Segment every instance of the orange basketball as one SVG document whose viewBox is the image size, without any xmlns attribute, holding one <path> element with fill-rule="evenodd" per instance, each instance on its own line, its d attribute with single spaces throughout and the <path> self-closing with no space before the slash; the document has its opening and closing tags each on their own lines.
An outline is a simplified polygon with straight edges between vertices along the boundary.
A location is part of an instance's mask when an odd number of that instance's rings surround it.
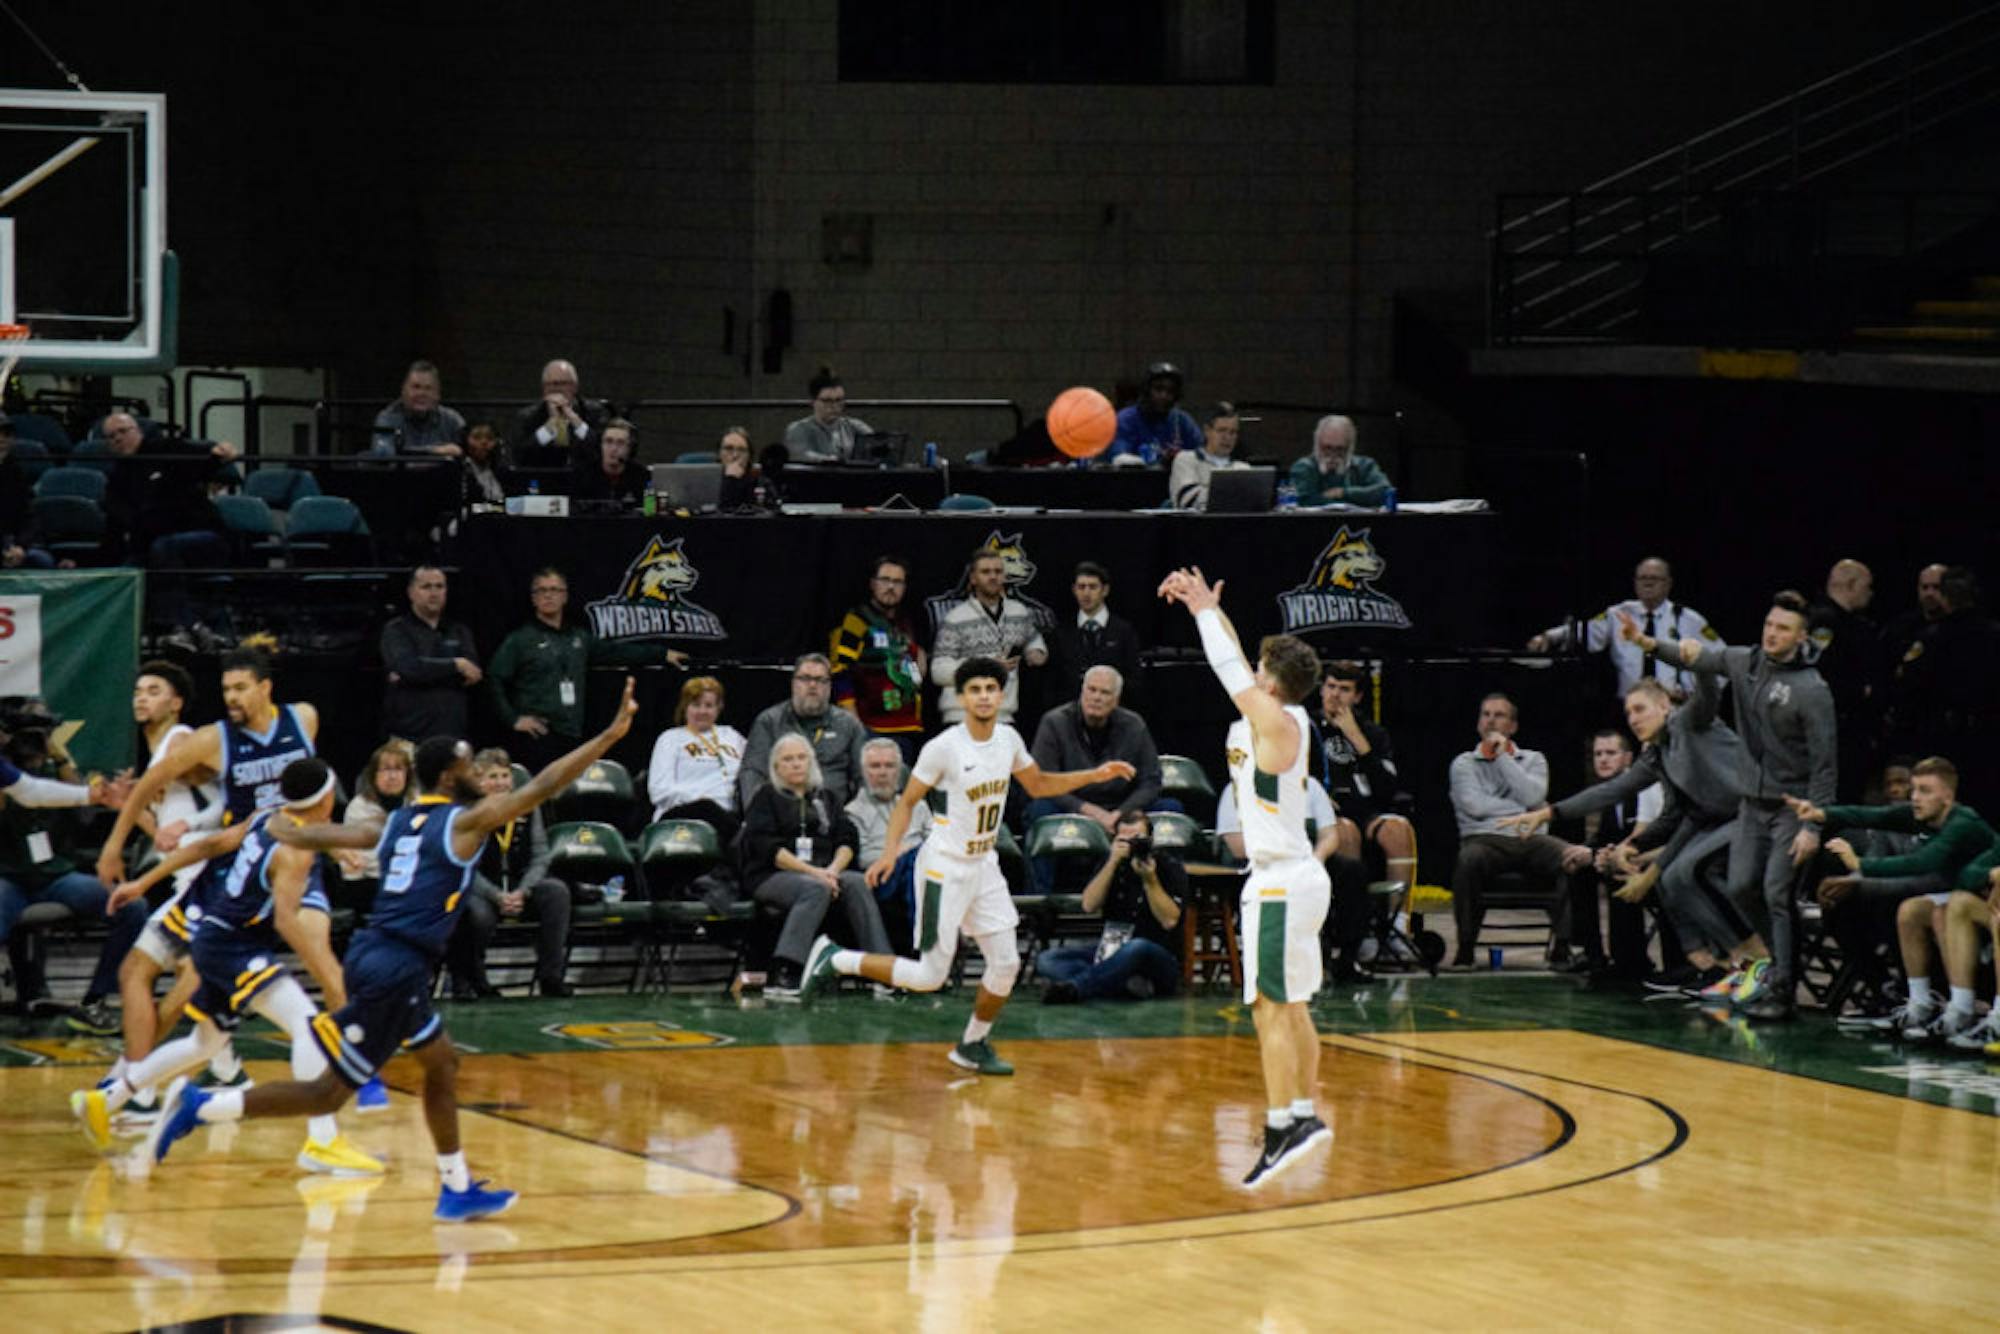
<svg viewBox="0 0 2000 1334">
<path fill-rule="evenodd" d="M 1054 399 L 1046 413 L 1046 426 L 1053 443 L 1065 454 L 1078 459 L 1099 454 L 1113 440 L 1116 430 L 1116 412 L 1109 400 L 1095 389 L 1083 385 L 1064 390 Z"/>
</svg>

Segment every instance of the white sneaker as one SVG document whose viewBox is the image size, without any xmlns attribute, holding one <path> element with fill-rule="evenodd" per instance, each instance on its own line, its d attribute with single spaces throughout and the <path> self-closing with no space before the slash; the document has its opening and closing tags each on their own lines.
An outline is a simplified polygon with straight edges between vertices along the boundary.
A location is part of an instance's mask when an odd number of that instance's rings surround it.
<svg viewBox="0 0 2000 1334">
<path fill-rule="evenodd" d="M 1953 1049 L 1981 1054 L 1989 1043 L 2000 1041 L 2000 1008 L 1995 1008 L 1982 1022 L 1946 1037 L 1947 1045 Z"/>
<path fill-rule="evenodd" d="M 1922 1032 L 1939 1011 L 1934 1004 L 1920 1005 L 1914 1002 L 1906 1001 L 1885 1015 L 1868 1018 L 1857 1022 L 1857 1026 L 1880 1032 L 1901 1035 L 1907 1030 L 1915 1029 Z"/>
<path fill-rule="evenodd" d="M 1970 1010 L 1958 1010 L 1947 1007 L 1923 1024 L 1913 1024 L 1902 1030 L 1905 1041 L 1928 1043 L 1935 1042 L 1945 1042 L 1973 1027 L 1976 1018 Z"/>
</svg>

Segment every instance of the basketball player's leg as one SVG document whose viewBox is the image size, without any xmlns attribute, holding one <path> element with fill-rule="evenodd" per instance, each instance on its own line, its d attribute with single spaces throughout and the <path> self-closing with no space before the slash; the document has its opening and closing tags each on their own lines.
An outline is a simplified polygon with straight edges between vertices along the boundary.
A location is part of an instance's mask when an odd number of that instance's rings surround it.
<svg viewBox="0 0 2000 1334">
<path fill-rule="evenodd" d="M 139 1061 L 149 1054 L 159 1033 L 165 1030 L 154 995 L 156 981 L 162 971 L 173 965 L 172 955 L 163 959 L 155 956 L 157 927 L 150 922 L 139 941 L 120 963 L 118 977 L 124 1064 Z"/>
<path fill-rule="evenodd" d="M 958 867 L 942 860 L 931 866 L 921 852 L 915 868 L 915 918 L 912 934 L 920 955 L 914 960 L 895 955 L 840 949 L 824 934 L 814 941 L 807 957 L 800 999 L 808 1000 L 830 979 L 828 975 L 855 976 L 908 991 L 926 992 L 938 990 L 948 981 L 958 944 L 961 927 L 979 881 L 980 865 Z"/>
<path fill-rule="evenodd" d="M 461 1154 L 456 1084 L 459 1062 L 456 1049 L 440 1025 L 429 1040 L 411 1049 L 424 1075 L 422 1102 L 426 1124 L 439 1157 Z"/>
<path fill-rule="evenodd" d="M 441 1189 L 434 1217 L 442 1221 L 468 1221 L 503 1213 L 516 1202 L 516 1191 L 487 1188 L 485 1183 L 473 1181 L 460 1138 L 456 1084 L 460 1058 L 437 1016 L 430 1015 L 421 1030 L 404 1045 L 417 1060 L 424 1073 L 423 1104 L 427 1127 L 433 1141 Z"/>
<path fill-rule="evenodd" d="M 1315 1110 L 1320 1044 L 1306 1007 L 1324 979 L 1319 936 L 1331 899 L 1331 884 L 1324 867 L 1308 858 L 1253 872 L 1243 891 L 1245 998 L 1251 1003 L 1259 1039 L 1267 1101 L 1264 1148 L 1244 1184 L 1258 1187 L 1332 1135 Z"/>
</svg>

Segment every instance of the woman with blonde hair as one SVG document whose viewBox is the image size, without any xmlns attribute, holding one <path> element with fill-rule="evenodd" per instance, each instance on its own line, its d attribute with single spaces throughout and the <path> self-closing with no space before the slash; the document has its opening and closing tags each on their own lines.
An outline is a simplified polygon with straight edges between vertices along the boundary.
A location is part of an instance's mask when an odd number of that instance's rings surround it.
<svg viewBox="0 0 2000 1334">
<path fill-rule="evenodd" d="M 658 736 L 648 765 L 647 786 L 654 810 L 652 819 L 703 819 L 712 825 L 725 847 L 733 840 L 742 819 L 737 807 L 737 782 L 746 740 L 735 728 L 718 722 L 724 703 L 724 686 L 713 676 L 696 676 L 683 683 L 674 713 L 675 726 Z"/>
</svg>

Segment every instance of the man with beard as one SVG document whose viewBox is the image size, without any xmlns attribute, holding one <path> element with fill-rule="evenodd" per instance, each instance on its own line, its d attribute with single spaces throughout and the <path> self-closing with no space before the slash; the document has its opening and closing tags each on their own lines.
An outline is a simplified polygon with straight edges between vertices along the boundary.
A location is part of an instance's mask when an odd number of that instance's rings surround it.
<svg viewBox="0 0 2000 1334">
<path fill-rule="evenodd" d="M 827 656 L 812 652 L 797 658 L 791 680 L 790 698 L 763 710 L 752 723 L 738 777 L 739 809 L 747 812 L 754 794 L 769 781 L 770 750 L 780 736 L 793 732 L 804 737 L 812 746 L 827 790 L 835 795 L 835 805 L 843 805 L 863 788 L 862 749 L 869 735 L 853 713 L 831 707 L 833 672 Z"/>
<path fill-rule="evenodd" d="M 909 581 L 909 561 L 886 553 L 873 560 L 867 599 L 849 610 L 830 636 L 834 700 L 860 721 L 869 733 L 895 741 L 907 762 L 913 762 L 922 740 L 923 726 L 921 688 L 928 658 L 903 607 Z"/>
</svg>

